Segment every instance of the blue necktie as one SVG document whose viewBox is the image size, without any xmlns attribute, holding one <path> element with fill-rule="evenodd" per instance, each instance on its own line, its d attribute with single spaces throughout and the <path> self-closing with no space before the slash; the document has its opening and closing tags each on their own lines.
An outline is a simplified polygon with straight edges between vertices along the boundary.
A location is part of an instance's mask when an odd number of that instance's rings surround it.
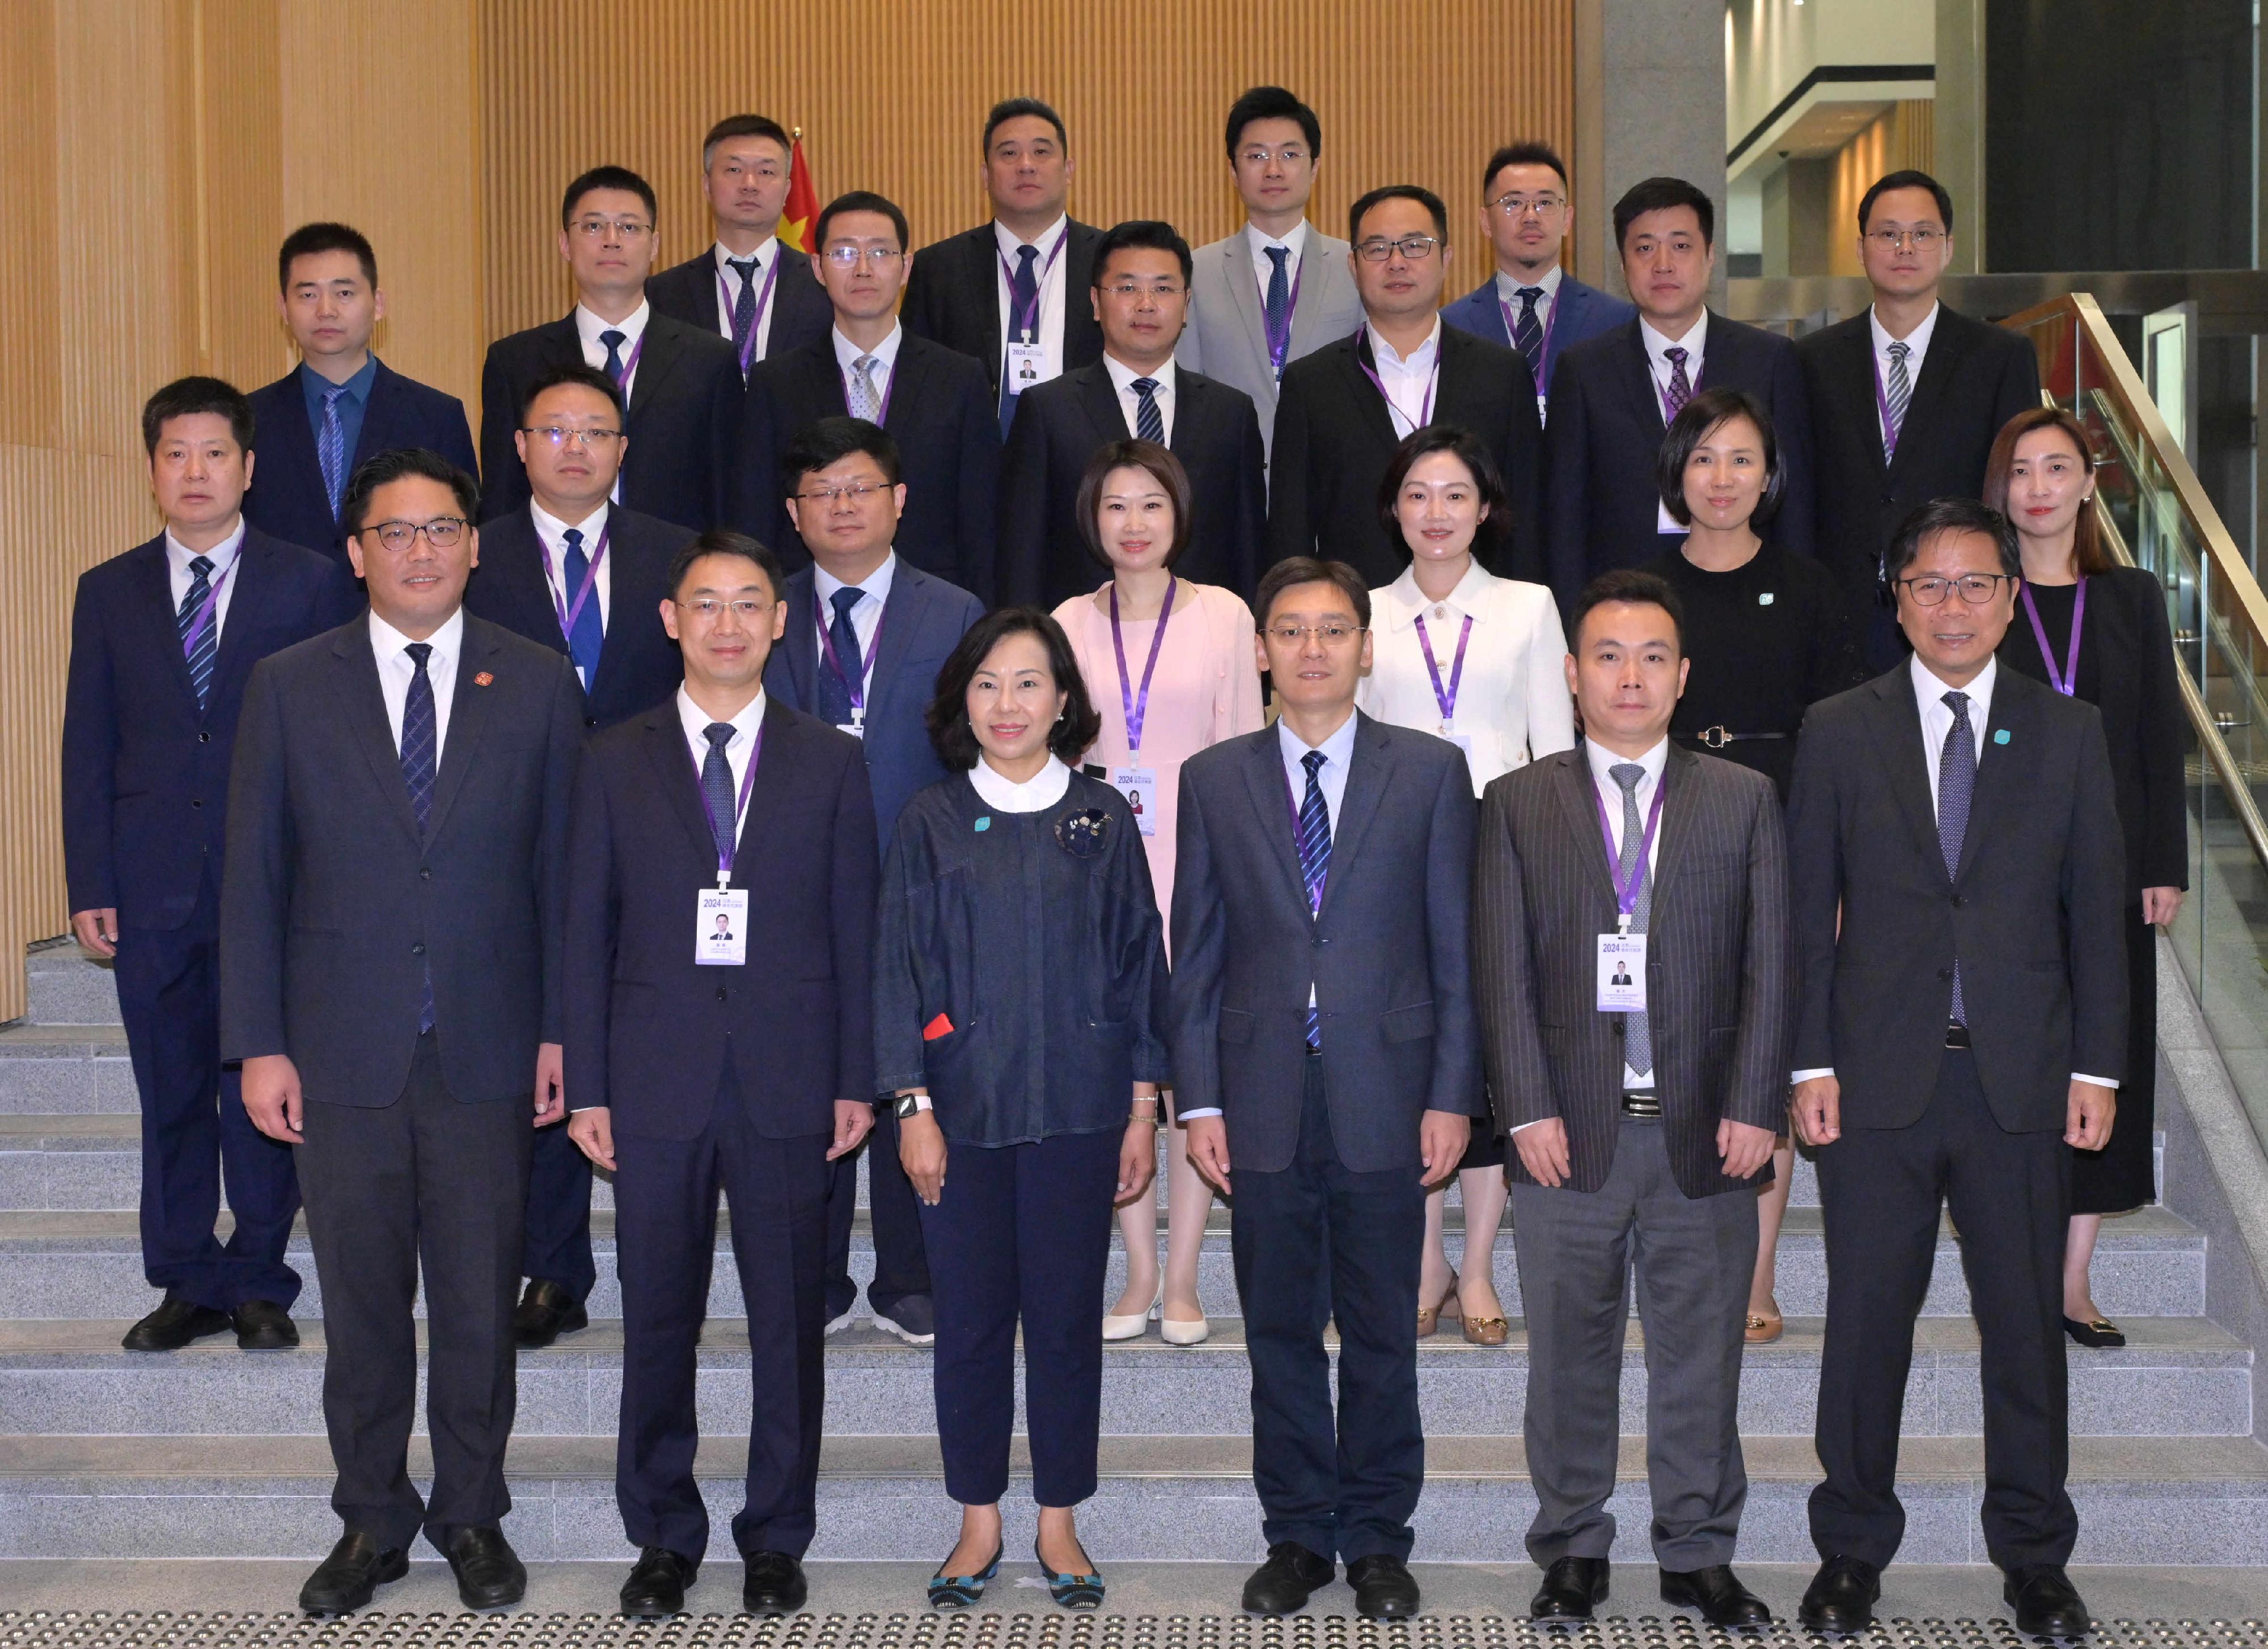
<svg viewBox="0 0 2268 1649">
<path fill-rule="evenodd" d="M 1537 307 L 1543 292 L 1541 287 L 1528 286 L 1517 289 L 1516 295 L 1521 302 L 1521 309 L 1515 320 L 1512 342 L 1528 360 L 1533 374 L 1540 380 L 1543 375 L 1542 345 L 1543 338 Z"/>
<path fill-rule="evenodd" d="M 1969 695 L 1949 690 L 1941 698 L 1953 712 L 1953 723 L 1941 747 L 1937 813 L 1941 850 L 1948 877 L 1957 876 L 1973 794 L 1977 762 L 1974 733 L 1969 716 Z M 1956 960 L 1953 975 L 1949 1017 L 1954 1024 L 1966 1025 L 1960 968 Z"/>
<path fill-rule="evenodd" d="M 1009 342 L 1036 342 L 1038 335 L 1039 288 L 1035 271 L 1037 254 L 1035 247 L 1026 246 L 1018 247 L 1018 264 L 1010 282 Z M 1018 389 L 1004 354 L 1001 386 L 1000 419 L 1002 438 L 1005 441 L 1013 417 Z M 1028 319 L 1029 335 L 1023 329 Z"/>
<path fill-rule="evenodd" d="M 849 682 L 864 677 L 864 661 L 850 615 L 865 593 L 855 585 L 837 589 L 829 599 L 834 612 L 828 633 L 842 673 L 823 663 L 818 674 L 816 699 L 819 716 L 831 725 L 842 726 L 851 724 L 853 709 Z"/>
<path fill-rule="evenodd" d="M 732 316 L 732 341 L 737 356 L 742 352 L 756 319 L 756 294 L 755 277 L 761 261 L 752 257 L 747 260 L 726 259 L 726 264 L 739 277 L 740 284 Z"/>
<path fill-rule="evenodd" d="M 1279 380 L 1287 358 L 1292 310 L 1287 272 L 1289 248 L 1278 247 L 1264 249 L 1272 265 L 1264 301 L 1265 333 L 1272 371 Z"/>
<path fill-rule="evenodd" d="M 600 341 L 605 347 L 607 352 L 604 369 L 610 379 L 620 388 L 624 376 L 624 363 L 619 348 L 626 340 L 626 334 L 611 328 L 600 334 Z"/>
<path fill-rule="evenodd" d="M 212 560 L 202 555 L 190 560 L 191 583 L 177 614 L 177 628 L 183 644 L 193 689 L 201 712 L 207 706 L 217 654 L 217 609 L 193 638 L 190 631 L 211 595 Z"/>
<path fill-rule="evenodd" d="M 338 401 L 347 392 L 343 385 L 325 389 L 322 423 L 318 449 L 319 462 L 330 510 L 335 520 L 340 513 L 346 475 L 346 453 L 342 424 L 339 416 Z"/>
<path fill-rule="evenodd" d="M 734 828 L 737 822 L 737 797 L 725 748 L 736 732 L 731 723 L 710 723 L 703 730 L 710 747 L 703 765 L 701 782 L 704 802 L 720 864 L 729 859 L 734 853 Z"/>
<path fill-rule="evenodd" d="M 1159 385 L 1156 379 L 1145 377 L 1131 380 L 1131 386 L 1138 396 L 1136 435 L 1141 439 L 1163 445 L 1167 439 L 1160 410 L 1155 398 Z"/>
<path fill-rule="evenodd" d="M 1322 751 L 1311 750 L 1301 757 L 1307 776 L 1305 791 L 1298 819 L 1297 846 L 1302 876 L 1312 912 L 1318 913 L 1325 887 L 1331 850 L 1331 830 L 1329 806 L 1319 782 L 1319 770 L 1327 759 Z M 1307 1009 L 1306 1034 L 1308 1049 L 1320 1049 L 1320 1017 L 1318 1003 L 1312 999 Z"/>
<path fill-rule="evenodd" d="M 603 644 L 603 624 L 598 593 L 594 587 L 575 616 L 567 640 L 569 652 L 587 693 L 594 679 Z M 563 602 L 571 610 L 590 571 L 590 562 L 582 547 L 584 535 L 578 528 L 569 528 L 563 534 L 566 551 L 563 559 Z"/>
<path fill-rule="evenodd" d="M 1651 904 L 1651 872 L 1644 859 L 1644 835 L 1634 791 L 1645 773 L 1643 766 L 1634 763 L 1617 763 L 1609 770 L 1623 791 L 1623 831 L 1618 872 L 1623 886 L 1628 887 L 1633 874 L 1639 878 L 1630 931 L 1639 934 L 1646 932 Z M 1653 1072 L 1649 1016 L 1644 1012 L 1625 1013 L 1624 1064 L 1642 1078 Z"/>
<path fill-rule="evenodd" d="M 409 643 L 404 649 L 413 662 L 415 672 L 404 704 L 400 742 L 400 763 L 422 838 L 429 826 L 437 769 L 438 727 L 435 700 L 427 666 L 433 649 L 430 643 Z M 423 993 L 419 1026 L 421 1034 L 434 1029 L 436 1016 L 429 958 L 424 964 Z"/>
</svg>

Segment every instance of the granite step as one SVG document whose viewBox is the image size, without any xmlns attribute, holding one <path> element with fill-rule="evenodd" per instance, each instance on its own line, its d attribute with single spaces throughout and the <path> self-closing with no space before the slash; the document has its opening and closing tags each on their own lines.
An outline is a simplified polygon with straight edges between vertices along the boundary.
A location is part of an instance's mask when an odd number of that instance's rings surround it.
<svg viewBox="0 0 2268 1649">
<path fill-rule="evenodd" d="M 110 966 L 86 956 L 71 939 L 49 941 L 27 952 L 25 963 L 28 991 L 26 1019 L 34 1024 L 50 1026 L 117 1025 L 121 1022 L 115 983 Z"/>
<path fill-rule="evenodd" d="M 122 1026 L 46 1026 L 18 1022 L 0 1029 L 0 1118 L 27 1114 L 137 1114 L 137 1098 Z"/>
</svg>

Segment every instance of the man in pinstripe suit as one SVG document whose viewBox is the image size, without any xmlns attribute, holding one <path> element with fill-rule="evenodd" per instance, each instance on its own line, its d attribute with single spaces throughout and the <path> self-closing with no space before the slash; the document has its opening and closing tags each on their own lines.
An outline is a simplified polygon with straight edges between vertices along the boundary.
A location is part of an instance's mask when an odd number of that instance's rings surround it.
<svg viewBox="0 0 2268 1649">
<path fill-rule="evenodd" d="M 1513 1224 L 1530 1351 L 1524 1440 L 1539 1507 L 1526 1545 L 1545 1576 L 1530 1609 L 1535 1619 L 1585 1620 L 1607 1595 L 1627 1290 L 1634 1263 L 1646 1354 L 1648 1468 L 1663 1601 L 1698 1609 L 1715 1625 L 1759 1625 L 1771 1617 L 1729 1566 L 1747 1488 L 1736 1420 L 1746 1293 L 1757 1242 L 1755 1202 L 1788 1100 L 1785 1061 L 1791 1039 L 1789 902 L 1783 826 L 1772 784 L 1746 769 L 1671 746 L 1667 729 L 1686 674 L 1677 596 L 1658 578 L 1624 569 L 1596 578 L 1573 605 L 1567 677 L 1582 714 L 1586 742 L 1498 778 L 1485 791 L 1476 874 L 1475 993 L 1498 1124 L 1511 1134 Z"/>
</svg>

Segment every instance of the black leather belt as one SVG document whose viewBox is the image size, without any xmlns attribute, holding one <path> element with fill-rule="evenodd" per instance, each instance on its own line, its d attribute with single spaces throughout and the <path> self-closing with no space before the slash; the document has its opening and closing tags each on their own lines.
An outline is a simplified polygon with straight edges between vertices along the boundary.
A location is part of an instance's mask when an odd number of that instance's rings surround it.
<svg viewBox="0 0 2268 1649">
<path fill-rule="evenodd" d="M 1970 1030 L 1964 1024 L 1949 1023 L 1947 1028 L 1944 1045 L 1948 1049 L 1970 1049 L 1972 1046 Z"/>
<path fill-rule="evenodd" d="M 1624 1116 L 1640 1120 L 1659 1121 L 1663 1114 L 1659 1094 L 1625 1092 L 1622 1097 L 1622 1109 Z"/>
<path fill-rule="evenodd" d="M 1734 732 L 1719 725 L 1691 733 L 1676 735 L 1682 739 L 1690 740 L 1712 750 L 1721 750 L 1734 741 L 1783 740 L 1792 736 L 1786 732 Z"/>
</svg>

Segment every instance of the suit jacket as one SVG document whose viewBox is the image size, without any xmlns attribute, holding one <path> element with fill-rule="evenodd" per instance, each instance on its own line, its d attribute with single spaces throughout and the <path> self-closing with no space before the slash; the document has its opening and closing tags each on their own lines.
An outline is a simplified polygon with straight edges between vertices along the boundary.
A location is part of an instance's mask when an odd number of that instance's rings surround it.
<svg viewBox="0 0 2268 1649">
<path fill-rule="evenodd" d="M 259 660 L 344 621 L 361 600 L 342 563 L 247 526 L 234 572 L 206 705 L 197 705 L 180 634 L 164 535 L 98 564 L 80 576 L 74 604 L 61 751 L 63 848 L 70 910 L 115 909 L 128 927 L 178 929 L 195 909 L 210 858 L 217 866 L 225 842 L 228 778 L 247 681 Z"/>
<path fill-rule="evenodd" d="M 1177 364 L 1243 392 L 1254 401 L 1265 450 L 1271 448 L 1280 385 L 1269 357 L 1261 291 L 1247 232 L 1241 226 L 1229 237 L 1195 249 L 1189 319 L 1176 350 Z M 1350 245 L 1309 224 L 1300 262 L 1285 365 L 1355 332 L 1365 315 L 1349 261 Z"/>
<path fill-rule="evenodd" d="M 1548 395 L 1553 372 L 1565 350 L 1636 318 L 1636 306 L 1562 273 L 1547 335 L 1545 357 L 1537 374 L 1539 394 Z M 1498 300 L 1496 276 L 1492 273 L 1483 284 L 1440 311 L 1443 320 L 1448 325 L 1506 347 L 1513 347 Z"/>
<path fill-rule="evenodd" d="M 608 612 L 597 670 L 585 694 L 584 725 L 591 729 L 612 725 L 649 708 L 674 692 L 683 675 L 682 659 L 659 616 L 660 603 L 669 594 L 667 573 L 675 555 L 695 535 L 688 528 L 615 506 L 608 511 Z M 484 525 L 481 534 L 481 556 L 464 598 L 467 610 L 563 655 L 568 652 L 545 567 L 545 551 L 527 507 Z"/>
<path fill-rule="evenodd" d="M 1170 1038 L 1177 1109 L 1221 1108 L 1237 1166 L 1272 1173 L 1292 1164 L 1301 1113 L 1307 1005 L 1311 988 L 1320 1008 L 1328 1110 L 1340 1160 L 1357 1172 L 1417 1168 L 1421 1112 L 1483 1113 L 1468 947 L 1476 807 L 1462 754 L 1445 740 L 1373 721 L 1360 712 L 1321 910 L 1312 917 L 1299 864 L 1279 737 L 1274 726 L 1212 745 L 1182 767 L 1172 919 Z"/>
<path fill-rule="evenodd" d="M 1076 496 L 1086 463 L 1101 446 L 1132 435 L 1106 363 L 1098 360 L 1025 393 L 1005 449 L 1001 471 L 999 597 L 1004 603 L 1035 605 L 1050 611 L 1064 599 L 1094 591 L 1108 575 L 1087 549 L 1077 519 Z M 1192 497 L 1190 540 L 1174 571 L 1191 581 L 1221 585 L 1250 600 L 1263 556 L 1266 498 L 1264 449 L 1253 402 L 1242 391 L 1177 365 L 1170 447 L 1189 473 Z"/>
<path fill-rule="evenodd" d="M 698 531 L 731 523 L 732 480 L 743 393 L 736 357 L 724 337 L 655 311 L 649 317 L 627 413 L 629 444 L 622 475 L 621 502 L 628 507 Z M 498 340 L 490 346 L 482 372 L 482 490 L 481 511 L 483 523 L 525 506 L 532 495 L 512 438 L 529 385 L 548 370 L 585 364 L 579 335 L 571 315 Z"/>
<path fill-rule="evenodd" d="M 2123 1078 L 2128 1010 L 2122 846 L 2101 718 L 2095 710 L 2005 668 L 1997 673 L 1957 875 L 1945 872 L 1911 677 L 1904 666 L 1811 707 L 1800 740 L 1788 819 L 1797 958 L 1796 1069 L 1836 1071 L 1843 1128 L 1903 1128 L 1922 1115 L 1937 1085 L 1956 957 L 1977 1069 L 1995 1119 L 2009 1132 L 2062 1130 L 2072 1072 Z"/>
<path fill-rule="evenodd" d="M 1545 445 L 1549 579 L 1565 610 L 1588 579 L 1607 570 L 1639 565 L 1671 546 L 1659 530 L 1658 455 L 1667 428 L 1635 315 L 1621 326 L 1567 350 L 1553 373 Z M 1712 313 L 1707 319 L 1703 369 L 1693 390 L 1738 386 L 1760 400 L 1774 424 L 1785 489 L 1774 521 L 1774 539 L 1795 555 L 1812 555 L 1813 475 L 1808 416 L 1800 369 L 1788 340 Z"/>
<path fill-rule="evenodd" d="M 329 506 L 301 382 L 301 368 L 295 368 L 282 378 L 252 393 L 257 457 L 255 478 L 242 504 L 247 519 L 274 538 L 325 551 L 343 563 L 346 535 Z M 400 447 L 433 450 L 477 479 L 479 467 L 463 403 L 455 397 L 401 375 L 379 360 L 348 473 L 374 454 Z"/>
<path fill-rule="evenodd" d="M 616 1135 L 689 1141 L 708 1123 L 726 1061 L 755 1131 L 773 1139 L 832 1134 L 834 1100 L 873 1098 L 872 975 L 878 870 L 866 774 L 854 740 L 774 701 L 766 704 L 758 766 L 733 861 L 733 887 L 755 889 L 742 968 L 698 965 L 690 940 L 698 891 L 714 885 L 718 857 L 681 718 L 673 698 L 590 740 L 574 782 L 568 918 L 566 1091 L 575 1109 L 609 1106 Z"/>
<path fill-rule="evenodd" d="M 886 851 L 901 811 L 914 793 L 948 777 L 928 737 L 924 717 L 940 669 L 962 636 L 986 610 L 977 597 L 906 562 L 901 556 L 873 643 L 878 652 L 870 685 L 863 746 L 876 824 L 878 852 Z M 815 713 L 818 674 L 824 666 L 817 638 L 814 571 L 808 566 L 789 576 L 784 593 L 789 615 L 785 634 L 770 653 L 765 670 L 766 691 L 781 704 L 805 713 Z"/>
<path fill-rule="evenodd" d="M 985 368 L 990 392 L 997 408 L 1006 349 L 999 318 L 1001 261 L 994 225 L 989 221 L 917 251 L 902 303 L 901 320 L 909 334 L 939 342 L 977 360 Z M 1062 364 L 1065 370 L 1094 364 L 1101 356 L 1103 340 L 1089 299 L 1095 251 L 1103 235 L 1101 229 L 1069 219 L 1060 265 L 1064 271 L 1064 313 Z"/>
<path fill-rule="evenodd" d="M 833 310 L 824 287 L 812 272 L 807 256 L 782 242 L 774 243 L 781 262 L 771 295 L 768 336 L 762 359 L 768 360 L 825 339 L 832 325 Z M 711 242 L 695 256 L 650 277 L 644 291 L 656 312 L 731 341 L 722 328 L 729 320 Z M 763 275 L 757 276 L 758 292 L 762 291 Z"/>
<path fill-rule="evenodd" d="M 1721 1119 L 1777 1130 L 1786 1127 L 1793 1006 L 1786 843 L 1777 789 L 1761 774 L 1673 746 L 1665 769 L 1646 965 L 1649 1028 L 1673 1177 L 1688 1197 L 1754 1189 L 1770 1179 L 1734 1179 L 1723 1173 L 1715 1137 Z M 1560 1117 L 1568 1130 L 1572 1189 L 1595 1192 L 1608 1179 L 1621 1129 L 1625 1015 L 1596 1010 L 1595 936 L 1615 931 L 1617 906 L 1588 755 L 1580 744 L 1497 778 L 1484 797 L 1476 881 L 1473 977 L 1498 1129 Z M 1511 1173 L 1535 1184 L 1512 1153 Z"/>
<path fill-rule="evenodd" d="M 1281 387 L 1270 467 L 1269 560 L 1308 554 L 1351 563 L 1373 588 L 1393 583 L 1409 562 L 1408 551 L 1380 525 L 1376 495 L 1399 440 L 1384 398 L 1364 372 L 1374 364 L 1366 327 L 1288 366 Z M 1440 377 L 1432 423 L 1462 427 L 1477 438 L 1495 459 L 1512 502 L 1511 533 L 1500 536 L 1488 571 L 1504 577 L 1542 582 L 1539 492 L 1543 441 L 1528 365 L 1520 354 L 1446 326 L 1440 330 Z"/>
<path fill-rule="evenodd" d="M 902 337 L 889 386 L 884 426 L 898 445 L 908 498 L 896 538 L 901 557 L 989 600 L 994 583 L 996 490 L 1000 449 L 998 408 L 983 371 L 949 348 L 909 334 Z M 810 563 L 810 555 L 789 520 L 784 499 L 790 479 L 782 475 L 779 463 L 794 435 L 821 417 L 846 416 L 847 401 L 830 335 L 816 342 L 763 362 L 751 376 L 739 453 L 737 519 L 742 528 L 772 547 L 790 571 Z"/>
<path fill-rule="evenodd" d="M 443 1078 L 459 1101 L 530 1102 L 538 1044 L 563 1040 L 562 953 L 569 794 L 582 729 L 579 686 L 562 655 L 468 614 L 430 817 L 421 838 L 386 710 L 366 619 L 357 619 L 261 661 L 248 685 L 232 777 L 220 943 L 222 1058 L 291 1056 L 310 1101 L 372 1108 L 395 1102 L 409 1077 L 429 968 Z"/>
</svg>

